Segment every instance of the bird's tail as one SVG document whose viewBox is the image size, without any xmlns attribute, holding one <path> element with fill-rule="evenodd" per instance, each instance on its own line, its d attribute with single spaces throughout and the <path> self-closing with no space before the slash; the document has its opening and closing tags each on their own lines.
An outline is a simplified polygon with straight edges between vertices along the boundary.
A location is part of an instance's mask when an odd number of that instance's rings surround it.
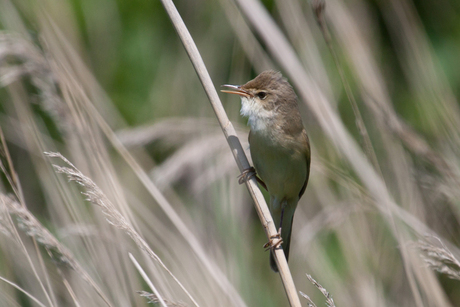
<svg viewBox="0 0 460 307">
<path fill-rule="evenodd" d="M 289 208 L 286 208 L 283 218 L 282 228 L 281 231 L 281 235 L 283 242 L 281 245 L 283 249 L 286 259 L 287 261 L 289 258 L 289 254 L 291 238 L 291 234 L 293 222 L 293 212 L 288 211 Z M 270 264 L 271 268 L 274 272 L 278 272 L 279 271 L 273 254 L 273 251 L 270 251 Z M 279 225 L 279 222 L 276 224 Z"/>
</svg>

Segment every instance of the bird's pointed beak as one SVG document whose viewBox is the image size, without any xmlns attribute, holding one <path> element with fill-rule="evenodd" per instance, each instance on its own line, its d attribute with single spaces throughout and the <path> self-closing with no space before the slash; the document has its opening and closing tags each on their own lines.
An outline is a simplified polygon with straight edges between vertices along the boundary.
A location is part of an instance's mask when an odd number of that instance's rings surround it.
<svg viewBox="0 0 460 307">
<path fill-rule="evenodd" d="M 252 96 L 250 93 L 245 90 L 242 89 L 241 86 L 237 85 L 229 85 L 225 84 L 227 85 L 222 85 L 222 87 L 227 87 L 233 90 L 221 90 L 221 92 L 233 94 L 236 94 L 248 98 Z"/>
</svg>

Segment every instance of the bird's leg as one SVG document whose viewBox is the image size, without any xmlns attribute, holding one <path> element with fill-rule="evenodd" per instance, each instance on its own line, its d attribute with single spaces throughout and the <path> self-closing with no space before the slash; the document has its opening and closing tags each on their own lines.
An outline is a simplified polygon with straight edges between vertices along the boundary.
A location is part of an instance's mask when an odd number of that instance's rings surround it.
<svg viewBox="0 0 460 307">
<path fill-rule="evenodd" d="M 268 242 L 263 246 L 265 248 L 265 252 L 266 251 L 270 249 L 275 249 L 279 247 L 283 242 L 282 238 L 281 237 L 281 228 L 279 228 L 278 233 L 270 237 Z"/>
<path fill-rule="evenodd" d="M 279 229 L 283 228 L 282 227 L 284 212 L 286 206 L 284 205 L 282 205 L 282 208 L 280 220 L 280 224 Z"/>
<path fill-rule="evenodd" d="M 274 249 L 279 247 L 283 242 L 281 235 L 282 224 L 283 222 L 284 211 L 287 203 L 285 202 L 283 202 L 280 220 L 280 226 L 277 234 L 273 236 L 271 236 L 269 242 L 267 242 L 264 246 L 265 249 L 267 250 L 272 248 Z M 278 239 L 278 241 L 274 242 L 275 239 Z"/>
<path fill-rule="evenodd" d="M 245 169 L 244 169 L 242 173 L 238 176 L 238 183 L 241 184 L 245 183 L 247 181 L 254 176 L 260 185 L 266 190 L 267 190 L 266 184 L 255 174 L 257 174 L 255 169 L 254 167 L 250 167 Z"/>
</svg>

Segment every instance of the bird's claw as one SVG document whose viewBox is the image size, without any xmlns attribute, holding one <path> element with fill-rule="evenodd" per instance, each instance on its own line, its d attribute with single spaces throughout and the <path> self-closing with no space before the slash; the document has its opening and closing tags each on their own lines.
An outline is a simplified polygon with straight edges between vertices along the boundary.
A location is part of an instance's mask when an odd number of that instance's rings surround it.
<svg viewBox="0 0 460 307">
<path fill-rule="evenodd" d="M 239 184 L 243 184 L 249 180 L 251 178 L 256 175 L 256 171 L 254 167 L 251 167 L 244 169 L 242 173 L 238 176 L 238 182 Z"/>
<path fill-rule="evenodd" d="M 265 251 L 272 249 L 276 249 L 280 247 L 280 246 L 283 242 L 281 235 L 281 228 L 279 228 L 278 233 L 270 237 L 268 242 L 264 245 Z"/>
</svg>

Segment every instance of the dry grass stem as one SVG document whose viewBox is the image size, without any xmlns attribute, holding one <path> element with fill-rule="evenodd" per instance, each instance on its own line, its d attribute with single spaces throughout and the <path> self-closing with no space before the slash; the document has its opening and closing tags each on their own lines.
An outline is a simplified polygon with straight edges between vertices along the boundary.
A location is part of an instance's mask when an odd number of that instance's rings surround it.
<svg viewBox="0 0 460 307">
<path fill-rule="evenodd" d="M 19 199 L 24 199 L 21 186 L 16 172 L 14 168 L 4 135 L 2 130 L 0 126 L 0 169 L 6 177 L 8 181 L 14 192 Z M 3 158 L 7 161 L 8 170 L 4 164 Z"/>
<path fill-rule="evenodd" d="M 332 38 L 328 28 L 325 16 L 326 3 L 325 0 L 313 0 L 311 5 L 322 34 L 327 46 L 332 56 L 344 88 L 347 96 L 352 108 L 355 118 L 355 122 L 362 139 L 364 150 L 368 158 L 370 163 L 372 163 L 376 171 L 381 172 L 375 152 L 362 116 L 349 83 L 345 75 L 344 70 L 332 42 Z"/>
<path fill-rule="evenodd" d="M 201 118 L 199 119 L 183 117 L 184 118 L 168 118 L 155 123 L 151 125 L 133 128 L 124 128 L 116 132 L 117 137 L 122 144 L 128 148 L 145 146 L 156 141 L 162 141 L 162 145 L 169 147 L 177 145 L 189 140 L 201 131 L 207 131 L 217 129 L 218 127 L 216 123 L 206 118 Z"/>
<path fill-rule="evenodd" d="M 33 295 L 26 291 L 22 288 L 16 284 L 0 276 L 0 280 L 12 286 L 17 289 L 31 299 L 37 304 L 41 307 L 48 307 L 42 303 L 36 298 Z"/>
<path fill-rule="evenodd" d="M 159 292 L 153 284 L 151 280 L 150 280 L 148 276 L 137 261 L 134 256 L 130 253 L 129 252 L 129 256 L 131 260 L 142 277 L 147 284 L 154 293 L 154 294 L 157 299 L 157 303 L 164 307 L 168 307 L 167 306 L 165 302 Z"/>
<path fill-rule="evenodd" d="M 218 96 L 208 72 L 199 52 L 187 28 L 172 1 L 168 0 L 161 0 L 180 38 L 195 69 L 209 99 L 239 168 L 241 172 L 250 166 L 246 156 L 233 126 L 229 120 Z M 258 186 L 255 177 L 245 182 L 254 201 L 255 207 L 267 235 L 269 239 L 276 236 L 277 232 L 269 210 L 264 198 Z M 301 306 L 300 302 L 291 273 L 288 266 L 284 253 L 281 249 L 272 249 L 288 299 L 291 306 Z"/>
<path fill-rule="evenodd" d="M 246 55 L 251 62 L 253 67 L 258 71 L 262 71 L 273 68 L 275 66 L 273 62 L 267 54 L 259 42 L 254 34 L 246 23 L 244 23 L 242 16 L 238 12 L 238 10 L 233 1 L 225 0 L 220 1 L 224 7 L 224 11 L 230 24 L 233 29 L 235 34 L 239 40 L 242 47 Z"/>
<path fill-rule="evenodd" d="M 86 196 L 88 201 L 94 205 L 99 206 L 107 219 L 108 223 L 125 232 L 129 235 L 142 251 L 143 251 L 151 258 L 159 263 L 160 265 L 174 280 L 186 294 L 196 307 L 198 304 L 187 290 L 182 284 L 148 245 L 147 243 L 130 224 L 127 220 L 115 207 L 112 203 L 92 180 L 83 174 L 69 161 L 59 153 L 45 152 L 46 155 L 51 158 L 58 158 L 65 162 L 70 167 L 62 167 L 57 165 L 53 165 L 57 173 L 66 174 L 69 180 L 70 181 L 74 181 L 83 187 L 85 191 L 81 193 Z"/>
</svg>

